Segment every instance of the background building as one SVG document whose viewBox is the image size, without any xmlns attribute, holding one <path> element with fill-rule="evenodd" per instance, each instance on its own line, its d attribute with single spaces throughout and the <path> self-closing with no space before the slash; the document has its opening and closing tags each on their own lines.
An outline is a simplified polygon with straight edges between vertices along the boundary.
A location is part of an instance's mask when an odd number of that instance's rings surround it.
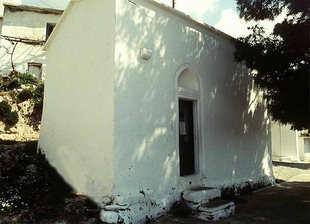
<svg viewBox="0 0 310 224">
<path fill-rule="evenodd" d="M 3 17 L 1 29 L 0 50 L 0 56 L 1 60 L 0 65 L 0 74 L 7 75 L 14 69 L 19 72 L 28 72 L 34 74 L 39 78 L 44 76 L 45 62 L 45 53 L 42 48 L 48 37 L 51 33 L 54 27 L 58 21 L 63 11 L 54 9 L 41 8 L 37 7 L 20 5 L 13 5 L 4 3 Z"/>
<path fill-rule="evenodd" d="M 292 162 L 310 162 L 310 137 L 308 132 L 295 131 L 290 129 L 290 126 L 280 124 L 276 122 L 272 124 L 271 134 L 272 132 L 272 154 L 273 160 L 277 161 Z"/>
</svg>

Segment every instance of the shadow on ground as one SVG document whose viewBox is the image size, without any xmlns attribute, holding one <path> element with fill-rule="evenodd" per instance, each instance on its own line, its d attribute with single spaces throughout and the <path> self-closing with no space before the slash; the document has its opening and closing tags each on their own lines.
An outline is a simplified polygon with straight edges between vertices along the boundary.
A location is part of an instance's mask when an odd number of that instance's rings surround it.
<svg viewBox="0 0 310 224">
<path fill-rule="evenodd" d="M 67 224 L 92 224 L 101 223 L 99 219 L 99 210 L 98 206 L 85 196 L 76 193 L 63 179 L 54 168 L 50 166 L 44 155 L 37 150 L 37 142 L 26 142 L 0 141 L 0 224 L 54 224 L 58 223 Z"/>
<path fill-rule="evenodd" d="M 217 224 L 303 224 L 310 223 L 310 164 L 280 163 L 276 162 L 274 165 L 277 169 L 275 173 L 276 178 L 279 177 L 285 177 L 285 172 L 293 172 L 290 170 L 294 169 L 294 177 L 289 176 L 289 179 L 283 178 L 280 183 L 270 187 L 265 188 L 249 194 L 238 197 L 234 201 L 236 204 L 236 210 L 235 214 L 225 219 L 213 222 L 194 219 L 188 216 L 186 217 L 170 214 L 153 223 L 162 224 L 193 224 L 191 223 L 200 224 L 210 223 Z M 299 172 L 295 172 L 297 168 Z"/>
</svg>

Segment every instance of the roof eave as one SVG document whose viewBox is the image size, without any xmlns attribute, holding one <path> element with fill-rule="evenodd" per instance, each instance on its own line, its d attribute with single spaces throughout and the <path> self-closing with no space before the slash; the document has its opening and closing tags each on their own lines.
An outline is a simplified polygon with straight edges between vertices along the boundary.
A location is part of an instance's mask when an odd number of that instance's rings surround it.
<svg viewBox="0 0 310 224">
<path fill-rule="evenodd" d="M 187 21 L 199 27 L 216 34 L 226 39 L 231 40 L 236 40 L 235 38 L 217 29 L 212 26 L 205 23 L 202 23 L 192 18 L 188 15 L 176 9 L 159 2 L 152 0 L 142 0 L 145 1 L 149 2 L 152 4 L 172 14 L 182 18 Z"/>
<path fill-rule="evenodd" d="M 24 11 L 35 12 L 43 14 L 51 14 L 60 15 L 64 12 L 63 10 L 47 8 L 38 7 L 34 6 L 22 5 L 17 5 L 6 3 L 4 3 L 3 6 L 11 11 L 15 12 L 16 11 Z"/>
<path fill-rule="evenodd" d="M 182 18 L 187 21 L 203 29 L 213 33 L 226 39 L 231 41 L 235 41 L 237 40 L 233 37 L 207 24 L 204 24 L 197 21 L 192 18 L 186 14 L 182 12 L 168 6 L 162 3 L 157 2 L 153 0 L 143 0 L 149 2 L 155 6 L 169 12 L 170 13 L 177 16 Z M 82 0 L 71 0 L 56 26 L 53 31 L 51 35 L 48 39 L 46 43 L 42 49 L 46 51 L 49 47 L 59 29 L 59 28 L 64 21 L 73 5 L 76 1 L 77 2 Z"/>
</svg>

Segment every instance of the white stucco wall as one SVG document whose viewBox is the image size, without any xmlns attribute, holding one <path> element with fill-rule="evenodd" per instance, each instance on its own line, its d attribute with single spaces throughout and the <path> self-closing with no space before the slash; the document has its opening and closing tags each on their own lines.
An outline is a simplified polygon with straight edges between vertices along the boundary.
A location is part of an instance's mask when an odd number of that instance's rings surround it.
<svg viewBox="0 0 310 224">
<path fill-rule="evenodd" d="M 272 154 L 275 159 L 287 159 L 295 161 L 299 161 L 298 146 L 298 132 L 296 131 L 291 130 L 289 125 L 282 125 L 278 123 L 272 123 Z"/>
<path fill-rule="evenodd" d="M 3 18 L 1 16 L 0 18 L 0 36 L 2 32 L 2 30 Z M 0 43 L 1 45 L 1 41 L 0 39 Z"/>
<path fill-rule="evenodd" d="M 308 146 L 305 146 L 305 141 L 304 137 L 299 136 L 297 140 L 298 152 L 299 160 L 304 161 L 309 161 L 309 159 L 307 157 L 307 153 L 304 152 L 308 149 L 304 148 Z"/>
<path fill-rule="evenodd" d="M 3 17 L 4 6 L 3 5 L 3 0 L 0 0 L 0 17 Z"/>
<path fill-rule="evenodd" d="M 23 5 L 31 5 L 41 7 L 50 8 L 65 9 L 66 7 L 70 1 L 71 0 L 46 0 L 42 1 L 34 0 L 20 0 Z"/>
<path fill-rule="evenodd" d="M 2 0 L 3 3 L 6 3 L 18 5 L 22 4 L 22 0 Z"/>
<path fill-rule="evenodd" d="M 150 205 L 142 208 L 149 217 L 164 211 L 160 210 L 180 196 L 180 192 L 189 186 L 205 185 L 212 186 L 238 185 L 246 181 L 258 182 L 267 177 L 272 182 L 273 178 L 271 160 L 270 124 L 261 94 L 253 85 L 247 69 L 242 65 L 235 63 L 233 58 L 234 48 L 230 40 L 207 30 L 201 26 L 190 22 L 182 17 L 145 0 L 117 1 L 116 41 L 115 116 L 115 172 L 119 171 L 115 177 L 115 193 Z M 199 80 L 200 90 L 200 96 L 198 102 L 198 118 L 199 170 L 198 174 L 186 177 L 179 177 L 178 131 L 177 127 L 178 115 L 178 109 L 175 84 L 177 71 L 183 64 L 188 64 Z M 151 59 L 146 61 L 139 58 L 139 52 L 141 48 L 147 48 L 153 52 Z M 141 216 L 141 208 L 133 208 L 136 220 Z"/>
<path fill-rule="evenodd" d="M 0 0 L 0 36 L 2 32 L 3 17 L 4 8 L 3 4 L 3 0 Z M 0 42 L 1 44 L 1 39 Z"/>
<path fill-rule="evenodd" d="M 291 161 L 296 162 L 306 160 L 304 149 L 304 139 L 298 131 L 292 130 L 290 129 L 290 125 L 283 125 L 279 123 L 275 122 L 273 122 L 271 131 L 272 135 L 272 156 L 274 160 L 278 160 L 290 162 Z"/>
<path fill-rule="evenodd" d="M 44 108 L 41 133 L 40 134 L 39 146 L 46 154 L 51 163 L 76 190 L 92 197 L 96 202 L 100 203 L 103 196 L 111 195 L 113 185 L 114 143 L 114 77 L 114 46 L 115 36 L 114 32 L 115 16 L 115 1 L 111 0 L 106 1 L 96 0 L 82 0 L 74 4 L 68 11 L 65 19 L 60 21 L 57 34 L 47 52 L 47 71 Z"/>
<path fill-rule="evenodd" d="M 36 40 L 45 40 L 46 30 L 46 23 L 57 23 L 61 15 L 49 14 L 43 14 L 35 12 L 25 11 L 18 11 L 12 12 L 7 9 L 5 9 L 3 18 L 2 35 L 14 37 L 18 37 L 31 39 Z M 26 72 L 28 68 L 28 62 L 42 63 L 43 67 L 42 68 L 43 73 L 45 73 L 45 53 L 42 49 L 43 45 L 38 45 L 38 46 L 21 43 L 18 43 L 14 55 L 13 60 L 17 71 Z M 7 74 L 12 70 L 11 65 L 10 55 L 6 51 L 7 48 L 11 53 L 12 49 L 12 44 L 8 41 L 1 38 L 0 47 L 0 56 L 1 60 L 0 67 L 0 74 Z"/>
</svg>

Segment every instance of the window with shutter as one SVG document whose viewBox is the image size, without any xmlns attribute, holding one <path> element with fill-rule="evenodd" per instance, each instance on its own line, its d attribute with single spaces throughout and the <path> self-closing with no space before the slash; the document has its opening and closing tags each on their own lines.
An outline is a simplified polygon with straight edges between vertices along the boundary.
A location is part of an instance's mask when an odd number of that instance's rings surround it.
<svg viewBox="0 0 310 224">
<path fill-rule="evenodd" d="M 28 74 L 31 74 L 35 76 L 36 78 L 41 79 L 42 71 L 42 64 L 40 63 L 28 63 Z"/>
</svg>

